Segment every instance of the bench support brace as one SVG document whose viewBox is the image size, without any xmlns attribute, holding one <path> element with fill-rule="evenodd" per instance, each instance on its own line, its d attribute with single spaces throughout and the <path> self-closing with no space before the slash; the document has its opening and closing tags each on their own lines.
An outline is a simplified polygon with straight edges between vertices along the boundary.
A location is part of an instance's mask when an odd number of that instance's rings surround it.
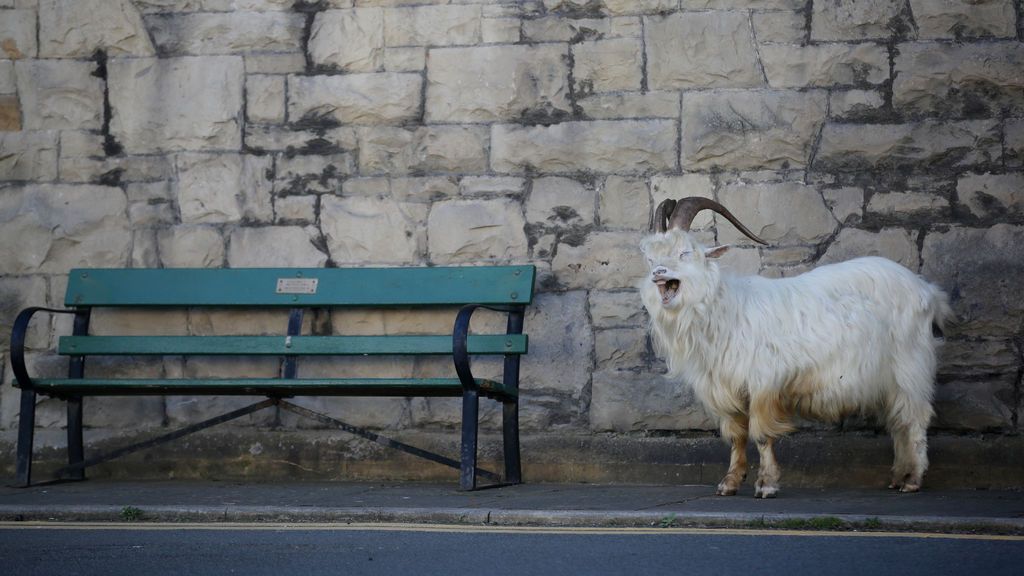
<svg viewBox="0 0 1024 576">
<path fill-rule="evenodd" d="M 399 450 L 427 460 L 457 469 L 461 469 L 460 462 L 380 435 L 370 431 L 344 422 L 329 416 L 305 408 L 284 400 L 279 400 L 279 408 L 317 421 L 361 437 L 383 446 Z M 501 481 L 500 475 L 476 467 L 475 474 L 497 482 Z"/>
</svg>

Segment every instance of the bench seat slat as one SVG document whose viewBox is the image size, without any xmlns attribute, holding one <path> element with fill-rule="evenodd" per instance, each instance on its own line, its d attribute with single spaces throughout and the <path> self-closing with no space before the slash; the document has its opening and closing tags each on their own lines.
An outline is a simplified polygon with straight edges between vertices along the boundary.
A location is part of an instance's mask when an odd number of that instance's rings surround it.
<svg viewBox="0 0 1024 576">
<path fill-rule="evenodd" d="M 457 378 L 430 378 L 418 379 L 396 378 L 325 378 L 303 379 L 255 378 L 220 379 L 163 379 L 99 378 L 65 379 L 33 379 L 33 387 L 37 392 L 61 394 L 86 393 L 90 395 L 122 396 L 161 393 L 172 395 L 256 395 L 279 396 L 314 395 L 363 396 L 462 396 L 462 386 Z M 493 380 L 475 379 L 478 386 L 485 395 L 514 398 L 518 393 Z"/>
<path fill-rule="evenodd" d="M 275 356 L 366 355 L 452 355 L 452 336 L 442 335 L 398 336 L 291 336 L 283 336 L 61 336 L 58 349 L 61 355 L 267 355 Z M 496 354 L 526 354 L 528 349 L 528 337 L 522 334 L 502 335 L 469 335 L 467 344 L 469 354 L 491 355 Z"/>
</svg>

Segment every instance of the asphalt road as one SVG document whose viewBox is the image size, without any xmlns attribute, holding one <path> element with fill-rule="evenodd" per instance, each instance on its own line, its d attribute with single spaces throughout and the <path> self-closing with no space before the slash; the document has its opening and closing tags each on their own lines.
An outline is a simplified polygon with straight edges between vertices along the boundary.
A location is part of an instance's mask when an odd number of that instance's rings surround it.
<svg viewBox="0 0 1024 576">
<path fill-rule="evenodd" d="M 257 525 L 226 527 L 211 525 L 44 526 L 0 524 L 0 565 L 5 575 L 166 574 L 195 576 L 209 574 L 282 575 L 315 574 L 376 575 L 414 574 L 561 575 L 753 574 L 900 575 L 982 574 L 986 576 L 1019 575 L 1024 564 L 1024 538 L 982 536 L 969 538 L 926 535 L 867 535 L 855 533 L 807 533 L 698 531 L 670 529 L 658 530 L 484 529 L 476 527 L 368 526 L 289 526 Z"/>
</svg>

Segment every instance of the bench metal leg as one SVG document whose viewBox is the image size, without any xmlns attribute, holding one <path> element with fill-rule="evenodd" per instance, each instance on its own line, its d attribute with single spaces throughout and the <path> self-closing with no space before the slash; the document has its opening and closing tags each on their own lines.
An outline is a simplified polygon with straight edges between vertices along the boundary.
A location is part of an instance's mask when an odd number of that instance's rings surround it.
<svg viewBox="0 0 1024 576">
<path fill-rule="evenodd" d="M 31 473 L 35 417 L 35 410 L 36 394 L 34 390 L 22 389 L 21 396 L 16 466 L 16 487 L 28 487 L 31 482 Z"/>
<path fill-rule="evenodd" d="M 460 489 L 468 491 L 476 489 L 476 478 L 479 403 L 478 391 L 474 389 L 468 389 L 463 392 L 462 427 L 460 481 Z"/>
<path fill-rule="evenodd" d="M 85 480 L 85 467 L 80 465 L 84 460 L 83 425 L 83 405 L 81 396 L 68 398 L 67 403 L 67 417 L 68 455 L 69 473 L 66 479 Z"/>
<path fill-rule="evenodd" d="M 522 483 L 519 437 L 518 401 L 503 403 L 503 440 L 505 475 L 505 483 L 512 484 Z"/>
</svg>

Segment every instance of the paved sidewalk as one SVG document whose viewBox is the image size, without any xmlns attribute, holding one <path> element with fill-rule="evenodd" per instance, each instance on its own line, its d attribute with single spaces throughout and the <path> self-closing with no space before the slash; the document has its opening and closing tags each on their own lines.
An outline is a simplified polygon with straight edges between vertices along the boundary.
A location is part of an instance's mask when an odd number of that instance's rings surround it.
<svg viewBox="0 0 1024 576">
<path fill-rule="evenodd" d="M 91 480 L 84 482 L 43 485 L 25 489 L 0 487 L 0 521 L 47 521 L 284 522 L 391 522 L 561 526 L 690 526 L 873 529 L 1017 533 L 1024 533 L 1024 491 L 928 490 L 918 494 L 900 494 L 882 489 L 833 490 L 784 489 L 779 498 L 759 501 L 751 497 L 751 487 L 735 497 L 715 497 L 711 486 L 564 485 L 526 484 L 465 493 L 455 490 L 455 484 L 314 482 L 275 483 L 170 481 L 150 482 Z"/>
</svg>

